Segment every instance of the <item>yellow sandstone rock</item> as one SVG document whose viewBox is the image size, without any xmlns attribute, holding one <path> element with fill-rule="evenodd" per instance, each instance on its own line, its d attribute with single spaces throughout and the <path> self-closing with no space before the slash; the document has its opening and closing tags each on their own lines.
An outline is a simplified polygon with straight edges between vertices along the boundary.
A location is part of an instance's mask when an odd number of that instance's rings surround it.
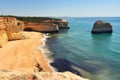
<svg viewBox="0 0 120 80">
<path fill-rule="evenodd" d="M 20 21 L 13 17 L 0 17 L 0 47 L 2 47 L 6 44 L 8 40 L 15 40 L 24 39 L 25 38 L 23 32 L 24 22 Z"/>
<path fill-rule="evenodd" d="M 2 47 L 7 43 L 8 39 L 7 35 L 5 30 L 0 30 L 0 47 Z"/>
</svg>

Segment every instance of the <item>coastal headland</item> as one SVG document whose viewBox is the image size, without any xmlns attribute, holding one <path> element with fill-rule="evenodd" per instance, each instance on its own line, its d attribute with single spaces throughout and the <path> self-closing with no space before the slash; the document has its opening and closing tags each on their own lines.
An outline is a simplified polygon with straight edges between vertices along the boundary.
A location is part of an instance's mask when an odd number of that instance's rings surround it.
<svg viewBox="0 0 120 80">
<path fill-rule="evenodd" d="M 0 17 L 0 56 L 0 80 L 39 80 L 55 80 L 53 79 L 60 80 L 82 80 L 88 80 L 69 72 L 59 73 L 61 72 L 56 72 L 50 67 L 48 63 L 48 59 L 47 59 L 42 51 L 38 49 L 38 46 L 43 46 L 44 43 L 43 42 L 44 34 L 40 33 L 41 32 L 55 32 L 60 30 L 58 29 L 62 29 L 65 27 L 67 30 L 68 28 L 68 22 L 64 20 L 58 20 L 58 22 L 56 18 L 56 20 L 51 18 L 51 19 L 44 20 L 44 22 L 39 23 L 31 21 L 26 21 L 18 19 L 18 17 L 13 17 L 4 16 Z M 29 32 L 27 32 L 23 30 L 31 31 Z M 35 31 L 37 32 L 32 32 Z M 64 22 L 61 22 L 62 21 Z"/>
</svg>

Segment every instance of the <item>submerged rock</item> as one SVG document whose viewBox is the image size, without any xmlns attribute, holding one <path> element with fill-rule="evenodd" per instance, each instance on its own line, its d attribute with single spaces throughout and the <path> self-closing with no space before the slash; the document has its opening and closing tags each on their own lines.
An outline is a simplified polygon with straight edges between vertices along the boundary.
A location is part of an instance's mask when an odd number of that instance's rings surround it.
<svg viewBox="0 0 120 80">
<path fill-rule="evenodd" d="M 99 20 L 94 23 L 94 24 L 91 32 L 94 33 L 112 33 L 112 25 L 110 23 L 104 22 L 100 20 Z"/>
</svg>

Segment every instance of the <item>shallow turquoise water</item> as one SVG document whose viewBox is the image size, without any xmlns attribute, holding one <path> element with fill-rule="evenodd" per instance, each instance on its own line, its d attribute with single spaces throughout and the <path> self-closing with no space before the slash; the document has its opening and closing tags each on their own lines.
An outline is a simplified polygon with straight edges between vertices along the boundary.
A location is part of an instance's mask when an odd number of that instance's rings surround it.
<svg viewBox="0 0 120 80">
<path fill-rule="evenodd" d="M 59 33 L 57 34 L 53 34 L 49 35 L 52 37 L 48 38 L 47 43 L 48 47 L 51 52 L 51 56 L 54 60 L 54 62 L 50 64 L 52 65 L 52 66 L 57 68 L 58 71 L 68 71 L 68 70 L 79 75 L 81 75 L 84 77 L 86 77 L 92 80 L 120 80 L 120 18 L 115 17 L 107 18 L 96 18 L 88 17 L 84 18 L 84 17 L 79 18 L 75 17 L 77 18 L 61 18 L 68 20 L 70 28 L 67 32 L 67 30 L 63 30 Z M 93 26 L 93 25 L 96 20 L 103 20 L 112 24 L 113 28 L 113 33 L 111 34 L 91 34 L 91 30 Z"/>
</svg>

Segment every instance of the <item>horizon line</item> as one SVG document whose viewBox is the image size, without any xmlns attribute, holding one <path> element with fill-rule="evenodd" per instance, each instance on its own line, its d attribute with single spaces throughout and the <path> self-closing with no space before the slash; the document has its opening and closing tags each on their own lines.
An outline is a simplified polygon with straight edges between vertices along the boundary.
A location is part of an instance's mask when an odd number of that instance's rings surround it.
<svg viewBox="0 0 120 80">
<path fill-rule="evenodd" d="M 38 16 L 33 15 L 35 16 L 31 15 L 27 15 L 29 16 L 23 15 L 1 15 L 0 13 L 0 16 L 15 16 L 28 17 L 72 17 L 70 18 L 75 17 L 120 17 L 120 16 L 39 16 L 37 15 Z"/>
</svg>

